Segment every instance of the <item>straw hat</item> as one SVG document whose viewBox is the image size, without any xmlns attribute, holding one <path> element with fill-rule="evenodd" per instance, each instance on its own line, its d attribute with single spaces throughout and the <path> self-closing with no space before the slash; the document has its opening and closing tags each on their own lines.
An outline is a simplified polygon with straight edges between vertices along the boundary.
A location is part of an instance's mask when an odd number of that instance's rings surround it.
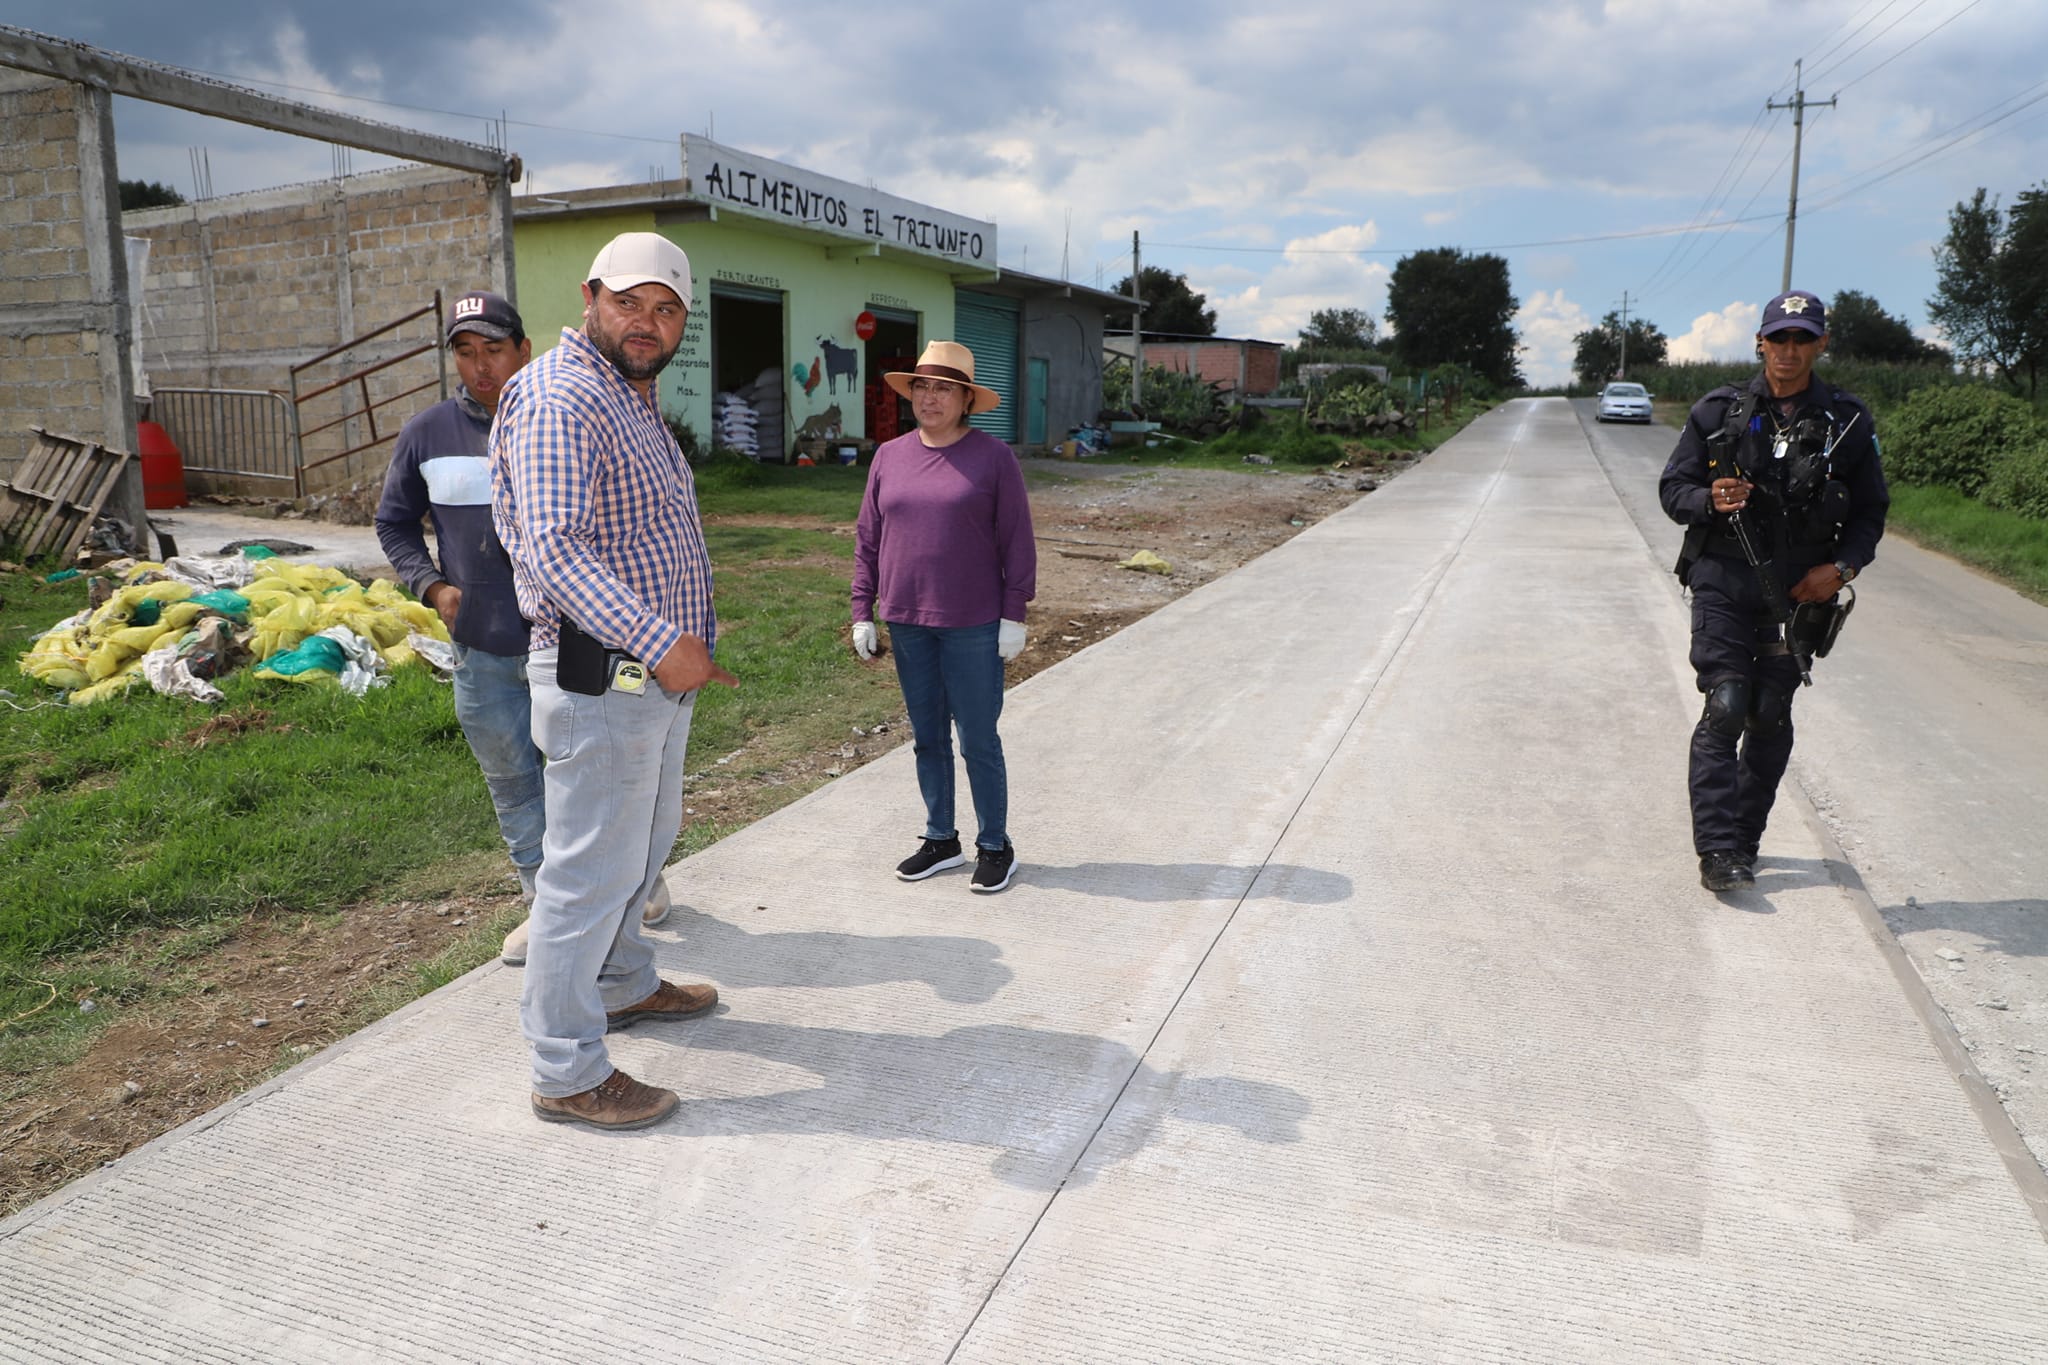
<svg viewBox="0 0 2048 1365">
<path fill-rule="evenodd" d="M 926 346 L 913 372 L 888 372 L 883 375 L 884 383 L 899 394 L 909 398 L 911 380 L 921 377 L 944 380 L 961 385 L 970 391 L 968 414 L 990 411 L 1000 406 L 1000 397 L 994 390 L 974 383 L 974 358 L 969 348 L 955 341 L 932 341 Z"/>
</svg>

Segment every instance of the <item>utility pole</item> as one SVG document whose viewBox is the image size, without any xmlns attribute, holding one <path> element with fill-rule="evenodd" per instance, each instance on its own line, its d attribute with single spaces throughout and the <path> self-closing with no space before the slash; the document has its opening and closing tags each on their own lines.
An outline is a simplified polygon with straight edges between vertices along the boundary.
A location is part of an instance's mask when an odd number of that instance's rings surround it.
<svg viewBox="0 0 2048 1365">
<path fill-rule="evenodd" d="M 1616 374 L 1616 379 L 1626 379 L 1626 351 L 1628 335 L 1628 294 L 1625 290 L 1622 297 L 1619 354 L 1619 361 Z"/>
<path fill-rule="evenodd" d="M 1137 414 L 1141 400 L 1141 378 L 1143 366 L 1140 247 L 1138 230 L 1133 230 L 1132 284 L 1131 293 L 1134 305 L 1132 317 L 1132 360 L 1131 401 L 1134 418 Z"/>
<path fill-rule="evenodd" d="M 1767 101 L 1767 110 L 1788 109 L 1793 110 L 1795 143 L 1792 160 L 1786 231 L 1786 241 L 1781 286 L 1781 293 L 1791 289 L 1798 193 L 1803 115 L 1808 105 L 1832 108 L 1836 106 L 1836 96 L 1824 102 L 1807 100 L 1803 91 L 1803 58 L 1795 62 L 1795 94 L 1791 100 L 1782 104 Z"/>
</svg>

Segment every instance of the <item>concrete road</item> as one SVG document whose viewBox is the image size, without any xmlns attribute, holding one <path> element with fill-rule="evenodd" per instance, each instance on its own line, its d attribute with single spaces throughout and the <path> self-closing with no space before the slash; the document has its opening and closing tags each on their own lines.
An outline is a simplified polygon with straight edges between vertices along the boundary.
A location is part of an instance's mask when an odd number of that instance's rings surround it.
<svg viewBox="0 0 2048 1365">
<path fill-rule="evenodd" d="M 2048 609 L 1942 556 L 1893 537 L 1881 542 L 1877 562 L 1857 583 L 1858 605 L 1835 651 L 1814 670 L 1815 685 L 1800 694 L 1795 715 L 1799 735 L 1791 775 L 1822 815 L 1983 1077 L 2004 1105 L 2038 1161 L 2048 1165 L 2048 840 L 2040 833 L 2048 812 Z M 1676 561 L 1680 531 L 1655 504 L 1655 481 L 1676 437 L 1670 429 L 1599 426 L 1588 401 L 1577 405 L 1598 455 L 1660 567 Z"/>
<path fill-rule="evenodd" d="M 285 552 L 284 557 L 389 578 L 393 572 L 378 541 L 374 526 L 348 526 L 326 521 L 254 516 L 215 506 L 198 504 L 185 508 L 150 513 L 152 525 L 171 535 L 181 555 L 215 555 L 240 542 L 268 540 L 304 546 L 304 550 Z M 160 548 L 153 538 L 149 552 L 154 556 Z"/>
<path fill-rule="evenodd" d="M 681 910 L 657 936 L 668 969 L 724 987 L 716 1017 L 620 1035 L 614 1058 L 686 1098 L 673 1121 L 618 1136 L 540 1125 L 527 1114 L 516 973 L 492 963 L 247 1096 L 0 1225 L 0 1360 L 410 1361 L 638 1358 L 672 1361 L 2000 1361 L 2048 1358 L 2048 1264 L 2038 1168 L 2015 1164 L 1924 1020 L 1925 997 L 1823 824 L 1792 794 L 1768 838 L 1760 892 L 1727 904 L 1698 890 L 1679 771 L 1694 712 L 1679 605 L 1568 403 L 1511 403 L 1360 504 L 1015 689 L 1004 720 L 1022 872 L 1001 897 L 972 897 L 959 874 L 908 886 L 887 873 L 918 831 L 911 754 L 899 749 L 670 869 Z"/>
</svg>

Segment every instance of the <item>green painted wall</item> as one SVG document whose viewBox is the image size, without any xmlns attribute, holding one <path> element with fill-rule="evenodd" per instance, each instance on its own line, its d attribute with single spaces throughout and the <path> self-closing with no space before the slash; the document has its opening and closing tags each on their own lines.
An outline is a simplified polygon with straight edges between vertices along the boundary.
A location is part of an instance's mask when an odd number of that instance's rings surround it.
<svg viewBox="0 0 2048 1365">
<path fill-rule="evenodd" d="M 944 271 L 877 257 L 831 258 L 825 244 L 761 230 L 740 214 L 728 214 L 719 221 L 657 228 L 651 211 L 634 211 L 598 216 L 518 221 L 515 225 L 515 255 L 522 312 L 537 353 L 555 344 L 561 328 L 581 326 L 583 273 L 604 243 L 620 232 L 661 230 L 684 248 L 691 261 L 696 298 L 678 355 L 657 382 L 663 411 L 687 423 L 707 445 L 712 428 L 711 299 L 720 284 L 778 294 L 782 300 L 786 423 L 777 450 L 787 450 L 797 428 L 813 418 L 821 425 L 836 406 L 841 435 L 864 436 L 865 346 L 854 333 L 856 315 L 875 304 L 920 315 L 920 342 L 951 337 L 954 320 L 954 282 Z M 858 369 L 852 380 L 827 375 L 821 338 L 856 352 Z M 796 372 L 800 366 L 807 380 L 815 366 L 820 377 L 807 393 Z M 772 445 L 763 432 L 764 455 Z"/>
<path fill-rule="evenodd" d="M 583 308 L 580 286 L 592 261 L 603 244 L 621 232 L 655 230 L 651 212 L 629 212 L 598 219 L 585 218 L 515 222 L 514 255 L 521 314 L 537 355 L 555 346 L 564 327 L 581 329 Z"/>
</svg>

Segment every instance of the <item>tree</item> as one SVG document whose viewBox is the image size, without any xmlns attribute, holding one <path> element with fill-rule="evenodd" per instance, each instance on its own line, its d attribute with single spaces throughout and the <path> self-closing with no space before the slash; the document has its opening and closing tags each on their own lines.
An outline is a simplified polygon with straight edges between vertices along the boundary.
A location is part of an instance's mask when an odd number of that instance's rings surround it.
<svg viewBox="0 0 2048 1365">
<path fill-rule="evenodd" d="M 2048 183 L 2021 193 L 2005 214 L 1983 188 L 1951 210 L 1949 233 L 1934 251 L 1938 287 L 1927 303 L 1930 319 L 1948 335 L 1960 360 L 1993 369 L 2012 390 L 2035 396 L 2042 366 L 2048 362 L 2048 222 Z"/>
<path fill-rule="evenodd" d="M 1363 351 L 1371 350 L 1377 345 L 1377 323 L 1371 314 L 1359 308 L 1331 308 L 1313 311 L 1308 325 L 1298 333 L 1298 346 L 1303 349 Z"/>
<path fill-rule="evenodd" d="M 1873 297 L 1856 290 L 1841 290 L 1830 300 L 1827 312 L 1828 352 L 1836 359 L 1896 363 L 1915 363 L 1947 359 L 1947 351 L 1915 336 L 1906 320 L 1888 314 Z"/>
<path fill-rule="evenodd" d="M 1215 310 L 1206 308 L 1206 295 L 1191 291 L 1185 276 L 1156 266 L 1143 266 L 1140 273 L 1143 330 L 1191 335 L 1214 335 L 1217 315 Z M 1127 297 L 1131 294 L 1131 278 L 1126 274 L 1113 291 Z"/>
<path fill-rule="evenodd" d="M 1590 386 L 1599 386 L 1611 379 L 1623 376 L 1622 324 L 1618 310 L 1609 312 L 1596 327 L 1576 334 L 1574 369 L 1581 380 Z M 1668 340 L 1654 323 L 1639 317 L 1630 320 L 1627 326 L 1626 365 L 1640 367 L 1662 365 L 1667 358 Z"/>
<path fill-rule="evenodd" d="M 118 180 L 120 207 L 123 211 L 164 206 L 180 206 L 186 202 L 182 195 L 172 187 L 157 182 L 134 180 Z"/>
<path fill-rule="evenodd" d="M 1414 253 L 1398 262 L 1389 281 L 1387 317 L 1395 329 L 1394 350 L 1403 362 L 1416 370 L 1446 363 L 1460 363 L 1500 387 L 1515 387 L 1522 383 L 1516 357 L 1518 342 L 1511 323 L 1516 310 L 1505 259 L 1491 254 L 1476 255 L 1448 247 Z"/>
</svg>

